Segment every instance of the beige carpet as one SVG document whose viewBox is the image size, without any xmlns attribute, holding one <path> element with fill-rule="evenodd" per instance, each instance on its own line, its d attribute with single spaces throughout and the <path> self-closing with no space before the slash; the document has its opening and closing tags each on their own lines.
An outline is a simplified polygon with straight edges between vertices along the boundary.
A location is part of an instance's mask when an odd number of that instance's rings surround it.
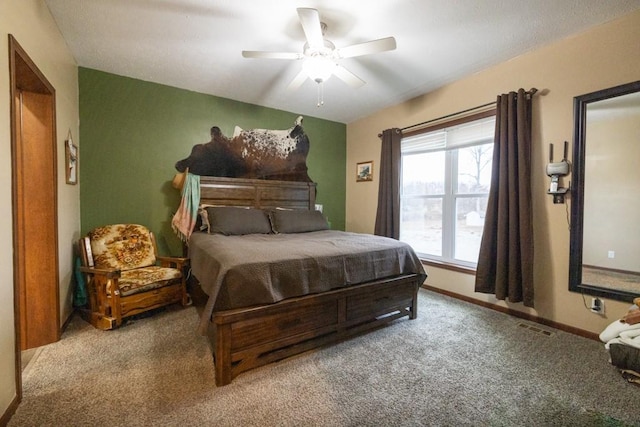
<svg viewBox="0 0 640 427">
<path fill-rule="evenodd" d="M 215 388 L 211 353 L 204 338 L 196 334 L 197 316 L 195 307 L 173 309 L 133 322 L 113 332 L 98 331 L 75 316 L 60 342 L 45 347 L 24 378 L 24 398 L 9 426 L 452 426 L 613 426 L 640 425 L 640 389 L 625 382 L 608 361 L 602 344 L 549 328 L 528 329 L 522 320 L 423 290 L 420 291 L 420 316 L 415 321 L 403 320 L 366 335 L 242 374 L 226 387 Z"/>
</svg>

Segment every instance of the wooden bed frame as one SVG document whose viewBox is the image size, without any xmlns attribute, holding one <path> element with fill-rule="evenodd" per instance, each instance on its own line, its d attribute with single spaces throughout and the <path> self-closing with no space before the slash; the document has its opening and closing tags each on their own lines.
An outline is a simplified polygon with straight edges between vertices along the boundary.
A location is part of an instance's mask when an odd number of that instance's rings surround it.
<svg viewBox="0 0 640 427">
<path fill-rule="evenodd" d="M 417 295 L 421 280 L 417 274 L 410 274 L 316 294 L 284 300 L 274 304 L 214 312 L 208 328 L 208 335 L 214 354 L 216 386 L 228 385 L 240 373 L 287 357 L 368 331 L 405 316 L 415 320 L 417 313 Z M 231 178 L 201 177 L 201 204 L 237 206 L 250 206 L 258 208 L 288 208 L 315 209 L 316 183 Z"/>
</svg>

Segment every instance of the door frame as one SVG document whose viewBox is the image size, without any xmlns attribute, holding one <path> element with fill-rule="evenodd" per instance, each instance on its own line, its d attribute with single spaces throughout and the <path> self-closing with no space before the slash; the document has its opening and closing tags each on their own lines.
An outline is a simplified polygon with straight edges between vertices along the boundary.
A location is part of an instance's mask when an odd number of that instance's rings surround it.
<svg viewBox="0 0 640 427">
<path fill-rule="evenodd" d="M 18 140 L 17 115 L 15 99 L 19 90 L 24 90 L 51 95 L 51 106 L 52 122 L 51 145 L 54 175 L 53 180 L 54 195 L 53 200 L 55 240 L 55 265 L 59 266 L 58 231 L 57 142 L 55 89 L 35 64 L 13 36 L 10 33 L 8 37 L 9 47 L 10 100 L 11 104 L 10 112 L 12 171 L 13 246 L 14 306 L 15 354 L 15 375 L 17 403 L 22 400 L 22 376 L 20 315 L 21 311 L 19 292 L 21 268 L 17 249 L 19 242 L 19 224 L 18 211 L 16 205 L 18 197 L 16 186 L 19 162 L 17 158 L 16 147 Z M 55 322 L 57 333 L 60 340 L 59 267 L 56 266 L 55 288 L 56 292 L 55 305 L 56 317 L 50 321 Z"/>
</svg>

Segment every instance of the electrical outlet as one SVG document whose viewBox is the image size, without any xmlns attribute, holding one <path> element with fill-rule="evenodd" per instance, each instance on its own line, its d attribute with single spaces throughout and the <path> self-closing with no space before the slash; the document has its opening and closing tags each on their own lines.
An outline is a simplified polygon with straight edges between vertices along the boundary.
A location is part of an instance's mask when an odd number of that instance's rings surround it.
<svg viewBox="0 0 640 427">
<path fill-rule="evenodd" d="M 608 253 L 608 258 L 610 259 L 614 259 L 615 257 L 615 251 L 611 250 L 609 250 Z"/>
<path fill-rule="evenodd" d="M 605 311 L 604 302 L 602 299 L 595 297 L 597 298 L 592 298 L 590 310 L 594 313 L 601 314 L 599 315 L 604 315 Z"/>
</svg>

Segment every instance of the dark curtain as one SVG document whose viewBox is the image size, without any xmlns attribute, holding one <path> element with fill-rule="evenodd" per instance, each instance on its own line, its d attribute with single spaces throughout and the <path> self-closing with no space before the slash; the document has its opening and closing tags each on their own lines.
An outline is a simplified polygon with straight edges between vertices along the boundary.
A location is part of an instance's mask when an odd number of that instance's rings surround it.
<svg viewBox="0 0 640 427">
<path fill-rule="evenodd" d="M 374 234 L 399 239 L 400 235 L 400 177 L 401 155 L 401 145 L 402 133 L 400 129 L 396 128 L 383 130 L 382 139 L 378 201 Z"/>
<path fill-rule="evenodd" d="M 522 302 L 529 307 L 534 307 L 533 270 L 533 237 L 531 197 L 531 95 L 521 88 L 517 93 L 513 92 L 498 96 L 497 101 L 496 125 L 491 185 L 476 274 L 475 292 L 495 294 L 497 299 L 512 302 Z"/>
</svg>

